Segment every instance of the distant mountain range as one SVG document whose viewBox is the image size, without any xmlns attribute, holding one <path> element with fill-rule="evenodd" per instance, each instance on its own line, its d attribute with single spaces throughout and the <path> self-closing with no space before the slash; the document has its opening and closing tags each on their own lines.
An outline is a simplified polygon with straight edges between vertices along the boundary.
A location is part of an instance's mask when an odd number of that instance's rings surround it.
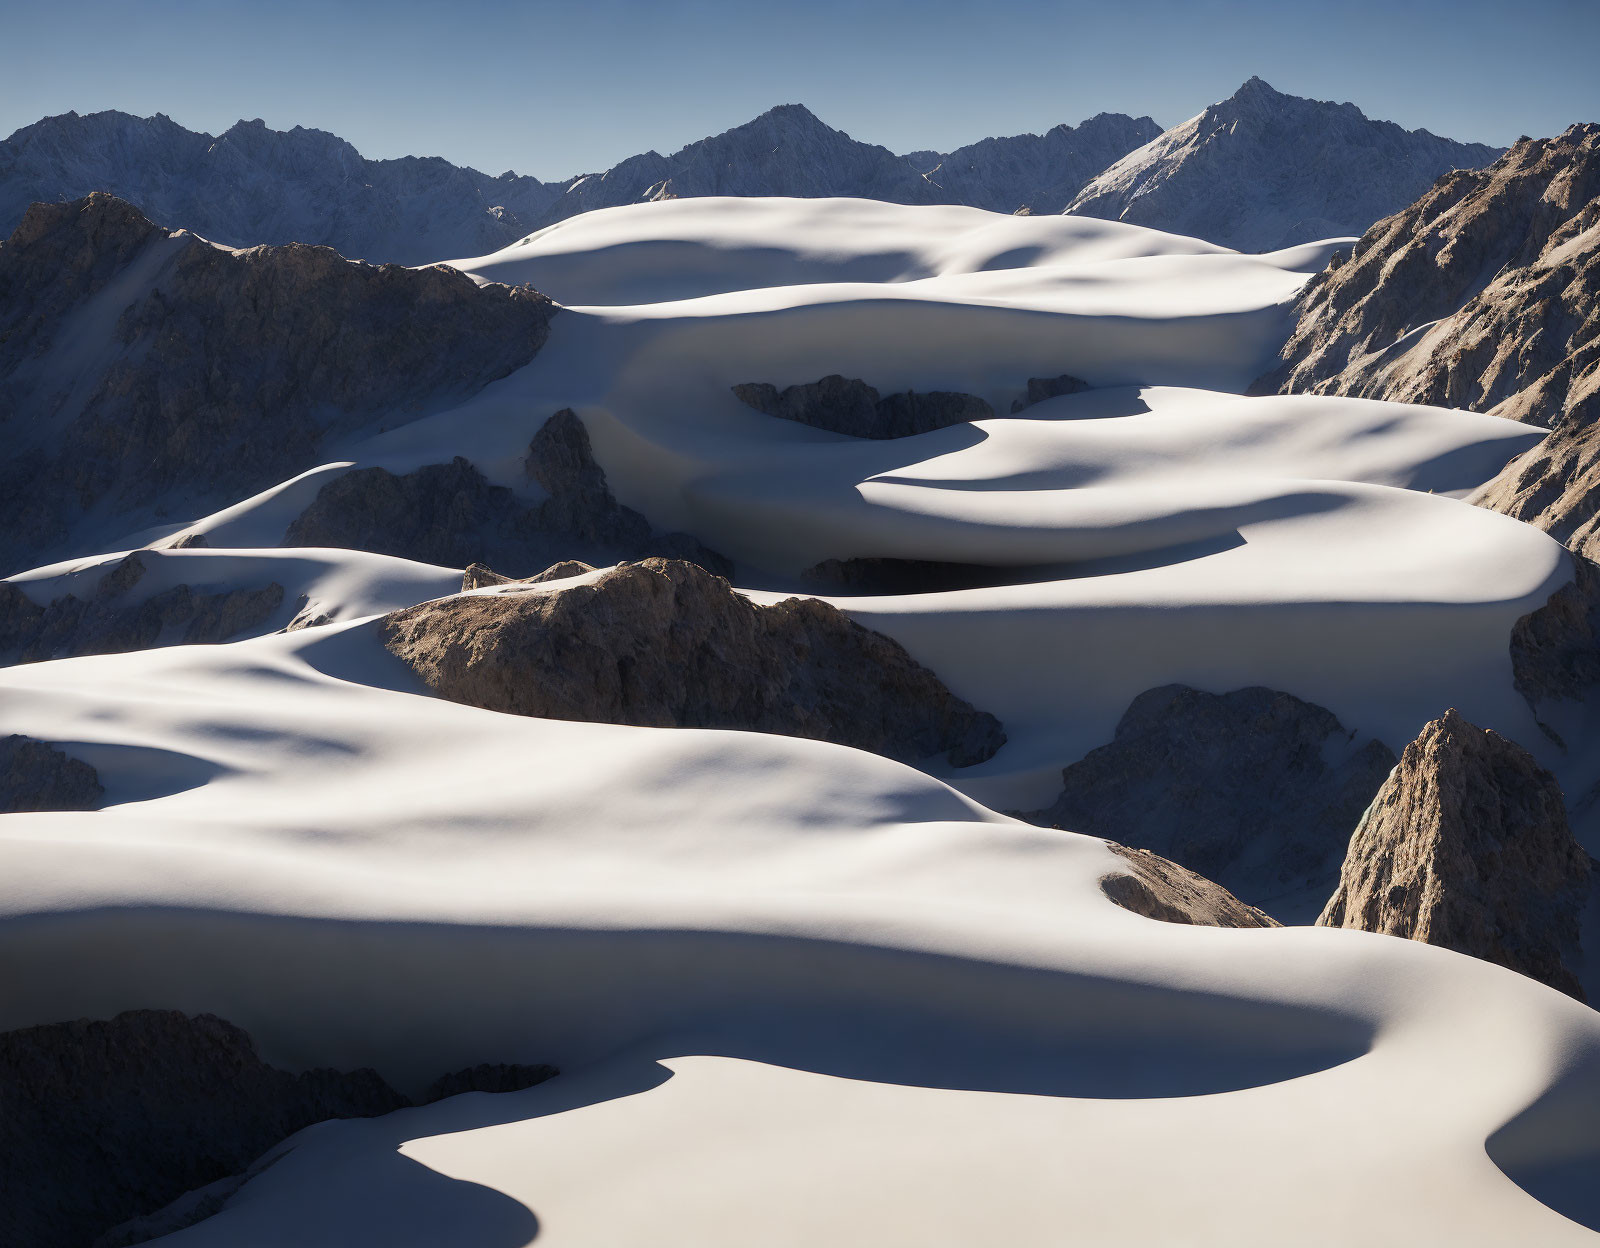
<svg viewBox="0 0 1600 1248">
<path fill-rule="evenodd" d="M 1148 225 L 1252 251 L 1338 234 L 1353 234 L 1414 200 L 1444 171 L 1487 164 L 1500 150 L 1368 120 L 1356 107 L 1285 96 L 1254 78 L 1228 99 L 1164 133 L 1152 119 L 1107 113 L 1044 133 L 987 139 L 946 154 L 929 151 L 900 155 L 829 127 L 801 105 L 781 105 L 742 125 L 664 156 L 650 150 L 602 172 L 551 183 L 509 172 L 495 177 L 430 156 L 370 161 L 338 136 L 312 129 L 271 130 L 260 120 L 240 121 L 218 137 L 186 130 L 161 114 L 145 119 L 118 112 L 47 117 L 0 142 L 0 234 L 10 234 L 32 201 L 59 202 L 104 189 L 137 204 L 152 219 L 234 246 L 297 241 L 330 245 L 349 256 L 408 264 L 483 254 L 547 225 L 590 209 L 669 198 L 720 195 L 854 196 L 912 204 L 961 204 L 1002 212 L 1074 212 Z"/>
</svg>

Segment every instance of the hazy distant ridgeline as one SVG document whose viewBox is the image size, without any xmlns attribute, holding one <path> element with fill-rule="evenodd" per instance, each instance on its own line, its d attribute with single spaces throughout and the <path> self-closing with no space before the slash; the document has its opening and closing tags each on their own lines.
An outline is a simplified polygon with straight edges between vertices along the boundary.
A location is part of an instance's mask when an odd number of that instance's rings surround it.
<svg viewBox="0 0 1600 1248">
<path fill-rule="evenodd" d="M 144 119 L 117 112 L 47 117 L 0 142 L 0 236 L 11 233 L 32 201 L 68 201 L 101 189 L 128 199 L 161 225 L 186 227 L 232 247 L 295 241 L 331 245 L 347 256 L 409 264 L 485 254 L 545 226 L 591 209 L 664 199 L 722 195 L 847 196 L 910 204 L 960 204 L 1008 213 L 1078 212 L 1188 234 L 1244 250 L 1264 250 L 1331 235 L 1354 234 L 1409 203 L 1449 169 L 1486 165 L 1499 151 L 1367 119 L 1355 106 L 1290 98 L 1254 78 L 1226 101 L 1163 133 L 1152 119 L 1105 114 L 1045 132 L 982 140 L 944 155 L 926 150 L 902 156 L 829 127 L 801 105 L 782 105 L 745 124 L 665 156 L 650 150 L 604 171 L 553 183 L 509 172 L 494 177 L 432 156 L 370 161 L 338 136 L 312 129 L 271 130 L 260 120 L 239 122 L 218 136 L 189 131 L 161 114 Z"/>
</svg>

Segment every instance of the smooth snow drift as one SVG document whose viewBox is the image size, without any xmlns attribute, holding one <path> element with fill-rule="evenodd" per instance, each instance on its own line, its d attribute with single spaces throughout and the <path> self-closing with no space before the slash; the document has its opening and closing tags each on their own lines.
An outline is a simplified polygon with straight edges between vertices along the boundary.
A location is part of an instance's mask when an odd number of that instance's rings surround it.
<svg viewBox="0 0 1600 1248">
<path fill-rule="evenodd" d="M 539 359 L 457 409 L 354 442 L 307 476 L 184 527 L 211 545 L 160 554 L 160 584 L 280 583 L 343 623 L 213 645 L 0 669 L 0 730 L 45 738 L 97 766 L 112 806 L 101 812 L 0 817 L 0 1028 L 148 1006 L 213 1011 L 247 1028 L 280 1064 L 373 1065 L 403 1086 L 479 1061 L 553 1061 L 566 1073 L 524 1093 L 468 1096 L 366 1122 L 322 1124 L 294 1138 L 216 1217 L 161 1241 L 175 1245 L 870 1244 L 1097 1244 L 1594 1243 L 1584 1177 L 1600 1152 L 1600 1015 L 1512 972 L 1423 945 L 1324 929 L 1231 931 L 1162 925 L 1117 908 L 1097 885 L 1120 861 L 1099 842 L 992 814 L 1052 799 L 1061 767 L 1105 739 L 1135 694 L 1177 680 L 1217 690 L 1262 683 L 1319 703 L 1396 748 L 1448 704 L 1533 746 L 1537 731 L 1511 684 L 1508 631 L 1570 574 L 1560 547 L 1538 531 L 1459 501 L 1541 433 L 1470 413 L 1353 400 L 1238 397 L 1282 341 L 1287 302 L 1327 249 L 1255 257 L 1115 223 L 844 201 L 693 200 L 594 212 L 462 267 L 487 280 L 532 281 L 566 304 Z M 830 600 L 901 642 L 962 696 L 1004 720 L 1011 742 L 989 763 L 938 778 L 844 747 L 762 735 L 522 720 L 427 698 L 362 617 L 452 591 L 454 572 L 353 552 L 267 550 L 324 481 L 355 464 L 404 471 L 459 455 L 518 490 L 528 439 L 554 410 L 577 410 L 618 499 L 736 559 L 743 588 L 764 601 L 828 558 L 956 561 L 993 570 L 980 589 Z M 997 418 L 894 441 L 863 442 L 760 414 L 729 392 L 739 382 L 804 383 L 835 372 L 893 391 L 963 390 L 989 401 Z M 1067 373 L 1097 388 L 1007 414 L 1029 379 Z M 38 602 L 93 574 L 110 556 L 15 578 Z"/>
</svg>

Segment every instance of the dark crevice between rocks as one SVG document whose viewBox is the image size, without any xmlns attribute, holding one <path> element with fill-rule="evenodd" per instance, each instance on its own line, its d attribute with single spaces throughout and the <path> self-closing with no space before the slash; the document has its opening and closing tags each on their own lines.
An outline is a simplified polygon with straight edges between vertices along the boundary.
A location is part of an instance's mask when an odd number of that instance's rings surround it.
<svg viewBox="0 0 1600 1248">
<path fill-rule="evenodd" d="M 996 413 L 985 399 L 967 393 L 943 391 L 881 393 L 863 381 L 833 374 L 814 382 L 779 388 L 769 383 L 739 383 L 730 389 L 746 405 L 767 415 L 850 436 L 880 440 L 904 437 L 980 420 L 992 419 Z M 1010 411 L 1014 414 L 1052 398 L 1089 390 L 1087 383 L 1069 374 L 1049 378 L 1028 378 L 1024 395 L 1013 401 Z"/>
<path fill-rule="evenodd" d="M 262 1062 L 248 1033 L 218 1017 L 139 1009 L 102 1021 L 81 1020 L 0 1032 L 0 1244 L 38 1248 L 112 1248 L 167 1234 L 217 1211 L 254 1160 L 285 1138 L 318 1121 L 379 1115 L 470 1091 L 507 1092 L 534 1086 L 558 1073 L 545 1065 L 482 1065 L 443 1076 L 417 1101 L 400 1094 L 373 1070 L 285 1072 Z M 197 1196 L 180 1209 L 165 1208 L 191 1191 Z"/>
<path fill-rule="evenodd" d="M 529 576 L 559 561 L 579 559 L 597 566 L 655 556 L 684 559 L 725 576 L 732 573 L 732 563 L 688 534 L 656 530 L 642 514 L 618 503 L 593 455 L 586 428 L 571 409 L 561 409 L 533 436 L 525 462 L 526 477 L 545 492 L 543 500 L 531 504 L 509 487 L 494 485 L 464 457 L 399 476 L 381 468 L 353 469 L 325 485 L 307 509 L 288 527 L 282 544 L 356 549 L 450 567 L 480 563 L 514 579 Z"/>
<path fill-rule="evenodd" d="M 284 597 L 284 587 L 274 582 L 256 589 L 201 593 L 182 583 L 136 603 L 125 598 L 146 574 L 147 567 L 139 552 L 133 552 L 108 569 L 86 600 L 66 593 L 43 607 L 33 602 L 16 584 L 0 581 L 0 663 L 23 663 L 93 654 L 126 653 L 162 644 L 217 644 L 262 625 L 279 609 Z"/>
<path fill-rule="evenodd" d="M 538 717 L 643 726 L 736 729 L 831 741 L 911 763 L 938 758 L 960 768 L 991 758 L 1006 739 L 998 720 L 958 698 L 893 640 L 863 627 L 830 605 L 813 598 L 793 598 L 768 606 L 756 606 L 724 580 L 687 561 L 652 559 L 607 570 L 585 584 L 552 590 L 445 598 L 394 613 L 383 622 L 384 644 L 440 696 L 483 708 Z"/>
</svg>

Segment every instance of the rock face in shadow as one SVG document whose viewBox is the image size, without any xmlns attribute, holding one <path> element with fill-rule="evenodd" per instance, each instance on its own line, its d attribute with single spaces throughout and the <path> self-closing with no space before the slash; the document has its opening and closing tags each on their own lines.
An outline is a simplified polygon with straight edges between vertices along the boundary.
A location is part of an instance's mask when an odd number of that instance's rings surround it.
<svg viewBox="0 0 1600 1248">
<path fill-rule="evenodd" d="M 1536 711 L 1544 699 L 1581 699 L 1600 682 L 1600 566 L 1580 555 L 1574 555 L 1575 579 L 1554 593 L 1543 607 L 1519 619 L 1513 627 L 1510 646 L 1516 688 Z"/>
<path fill-rule="evenodd" d="M 517 578 L 579 553 L 600 564 L 654 555 L 690 560 L 719 573 L 732 573 L 732 564 L 687 534 L 657 531 L 641 513 L 617 503 L 596 460 L 583 422 L 568 408 L 555 413 L 533 437 L 525 464 L 526 477 L 543 491 L 545 498 L 533 503 L 509 487 L 494 485 L 464 457 L 399 476 L 381 468 L 354 469 L 330 481 L 285 533 L 284 545 L 360 549 L 449 567 L 479 563 L 509 569 Z"/>
<path fill-rule="evenodd" d="M 255 492 L 313 465 L 324 437 L 383 419 L 396 425 L 421 414 L 429 401 L 464 397 L 531 360 L 545 341 L 554 305 L 529 287 L 478 286 L 463 274 L 440 266 L 417 270 L 347 261 L 329 248 L 293 244 L 234 252 L 182 231 L 159 229 L 122 200 L 99 192 L 72 203 L 35 204 L 0 251 L 0 436 L 12 450 L 0 472 L 0 567 L 37 566 L 46 551 L 67 544 L 86 511 L 123 518 L 128 530 L 159 521 L 158 502 L 177 487 L 221 504 Z"/>
<path fill-rule="evenodd" d="M 769 383 L 742 383 L 731 388 L 743 403 L 768 415 L 851 436 L 872 439 L 890 439 L 927 432 L 956 424 L 992 418 L 996 413 L 984 399 L 958 392 L 903 392 L 880 396 L 876 389 L 859 380 L 829 374 L 817 382 L 789 386 L 780 391 Z"/>
<path fill-rule="evenodd" d="M 140 1243 L 152 1235 L 169 1233 L 217 1211 L 244 1171 L 264 1152 L 301 1128 L 329 1119 L 373 1116 L 469 1091 L 507 1092 L 533 1086 L 558 1072 L 543 1065 L 485 1065 L 443 1076 L 417 1103 L 396 1091 L 371 1069 L 288 1073 L 262 1062 L 249 1035 L 219 1017 L 137 1009 L 104 1021 L 78 1020 L 0 1034 L 0 1242 L 33 1248 L 80 1248 Z M 216 1184 L 179 1212 L 150 1217 L 177 1197 Z"/>
<path fill-rule="evenodd" d="M 1220 885 L 1149 851 L 1109 842 L 1109 848 L 1126 862 L 1126 869 L 1104 876 L 1100 882 L 1103 892 L 1117 904 L 1142 916 L 1160 921 L 1201 926 L 1263 928 L 1283 926 L 1262 911 L 1240 901 Z"/>
<path fill-rule="evenodd" d="M 1566 960 L 1578 950 L 1580 914 L 1587 899 L 1592 864 L 1571 835 L 1559 784 L 1525 750 L 1493 732 L 1477 728 L 1453 710 L 1429 724 L 1405 750 L 1399 765 L 1371 805 L 1351 839 L 1338 886 L 1317 924 L 1382 932 L 1445 947 L 1506 966 L 1583 1000 L 1583 993 Z"/>
<path fill-rule="evenodd" d="M 1088 383 L 1072 375 L 1064 374 L 1053 378 L 1028 378 L 1025 396 L 1013 401 L 1010 411 L 1014 414 L 1049 399 L 1082 392 L 1089 389 Z"/>
<path fill-rule="evenodd" d="M 529 577 L 517 578 L 502 575 L 482 564 L 474 563 L 466 568 L 463 577 L 462 591 L 498 585 L 515 584 L 536 584 L 578 576 L 596 570 L 593 566 L 577 560 L 566 560 L 550 566 L 544 571 Z"/>
<path fill-rule="evenodd" d="M 959 767 L 989 759 L 1006 739 L 998 721 L 956 697 L 893 640 L 859 626 L 835 608 L 818 600 L 794 598 L 766 608 L 749 602 L 723 579 L 685 561 L 650 559 L 610 570 L 587 584 L 546 591 L 534 589 L 443 599 L 393 613 L 384 621 L 384 643 L 442 697 L 489 709 L 538 717 L 648 726 L 742 729 L 831 741 L 912 763 L 940 756 Z"/>
<path fill-rule="evenodd" d="M 100 807 L 104 792 L 95 768 L 42 741 L 14 734 L 0 738 L 0 813 L 91 810 Z"/>
<path fill-rule="evenodd" d="M 1253 389 L 1354 395 L 1465 408 L 1546 426 L 1552 436 L 1508 465 L 1474 501 L 1536 525 L 1590 558 L 1600 558 L 1600 124 L 1586 124 L 1547 140 L 1523 139 L 1487 169 L 1450 173 L 1409 208 L 1371 227 L 1347 258 L 1316 277 L 1300 295 L 1298 327 L 1282 351 L 1280 366 Z"/>
<path fill-rule="evenodd" d="M 1310 921 L 1335 883 L 1350 832 L 1394 765 L 1394 754 L 1374 739 L 1358 744 L 1330 711 L 1276 690 L 1248 688 L 1217 695 L 1174 684 L 1150 690 L 1133 700 L 1116 728 L 1114 739 L 1063 770 L 1063 794 L 1047 809 L 1021 815 L 1031 822 L 1132 843 L 1183 865 L 1287 922 Z"/>
<path fill-rule="evenodd" d="M 98 1234 L 135 1215 L 152 1211 L 181 1194 L 243 1169 L 268 1147 L 317 1120 L 383 1114 L 409 1104 L 374 1072 L 316 1070 L 294 1076 L 261 1063 L 248 1034 L 213 1016 L 188 1017 L 172 1011 L 133 1011 L 107 1021 L 51 1024 L 0 1034 L 0 1088 L 4 1088 L 0 1157 L 10 1198 L 0 1204 L 0 1241 L 39 1248 L 87 1248 Z"/>
<path fill-rule="evenodd" d="M 87 601 L 68 593 L 44 606 L 37 605 L 14 584 L 0 582 L 0 663 L 30 662 L 92 654 L 126 653 L 162 644 L 219 643 L 264 623 L 279 609 L 284 597 L 284 587 L 274 582 L 257 589 L 204 594 L 183 583 L 134 603 L 126 596 L 148 571 L 138 552 L 133 552 L 105 572 Z"/>
</svg>

